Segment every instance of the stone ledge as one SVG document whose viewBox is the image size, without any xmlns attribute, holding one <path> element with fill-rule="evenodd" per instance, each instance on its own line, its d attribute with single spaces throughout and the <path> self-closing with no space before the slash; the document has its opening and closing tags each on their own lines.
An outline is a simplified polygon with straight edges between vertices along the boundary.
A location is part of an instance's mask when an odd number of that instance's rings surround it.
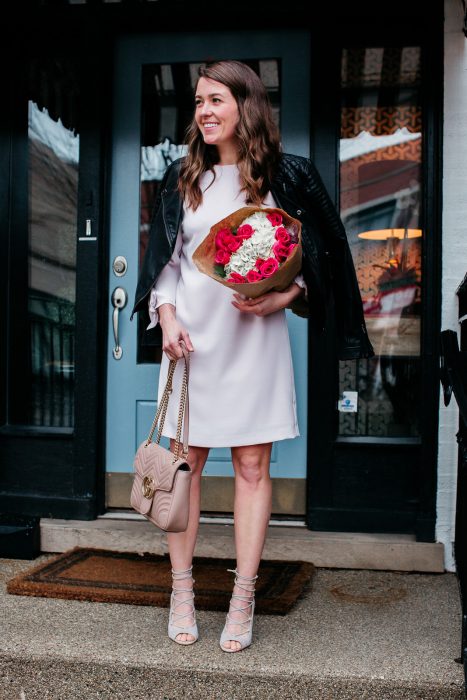
<svg viewBox="0 0 467 700">
<path fill-rule="evenodd" d="M 181 697 L 189 699 L 220 700 L 227 698 L 231 700 L 314 700 L 354 700 L 359 697 L 369 700 L 461 700 L 465 698 L 461 685 L 440 685 L 383 680 L 376 678 L 313 678 L 310 674 L 282 673 L 275 674 L 258 672 L 254 674 L 176 669 L 126 665 L 122 663 L 103 664 L 55 659 L 26 659 L 0 654 L 0 698 L 7 700 L 58 700 L 75 700 L 80 697 L 90 700 L 116 700 L 117 698 L 139 700 L 177 700 Z"/>
<path fill-rule="evenodd" d="M 411 535 L 389 534 L 318 532 L 302 528 L 270 525 L 262 558 L 269 559 L 299 559 L 312 562 L 318 567 L 430 572 L 435 573 L 444 573 L 444 544 L 438 543 L 416 542 Z M 41 552 L 61 552 L 76 546 L 100 547 L 113 550 L 147 552 L 165 555 L 168 551 L 166 534 L 145 519 L 127 519 L 105 517 L 90 521 L 41 518 Z M 206 556 L 231 558 L 235 556 L 233 533 L 233 526 L 214 523 L 200 523 L 195 556 Z"/>
</svg>

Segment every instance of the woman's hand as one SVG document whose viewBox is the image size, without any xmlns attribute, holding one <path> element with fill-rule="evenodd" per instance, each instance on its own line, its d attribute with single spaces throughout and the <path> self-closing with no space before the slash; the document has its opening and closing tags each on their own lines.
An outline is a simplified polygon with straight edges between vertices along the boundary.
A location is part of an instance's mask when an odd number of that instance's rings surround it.
<svg viewBox="0 0 467 700">
<path fill-rule="evenodd" d="M 231 302 L 236 308 L 245 313 L 254 314 L 258 316 L 264 316 L 287 307 L 296 297 L 303 293 L 303 289 L 297 284 L 294 281 L 290 286 L 283 291 L 271 291 L 253 299 L 245 298 L 241 295 L 237 293 L 233 294 L 235 301 Z"/>
<path fill-rule="evenodd" d="M 162 348 L 170 360 L 177 360 L 183 357 L 183 353 L 180 344 L 180 339 L 185 342 L 188 351 L 195 351 L 191 342 L 188 331 L 182 326 L 176 318 L 174 305 L 168 304 L 163 304 L 158 308 L 159 316 L 159 320 L 163 334 L 163 339 Z"/>
</svg>

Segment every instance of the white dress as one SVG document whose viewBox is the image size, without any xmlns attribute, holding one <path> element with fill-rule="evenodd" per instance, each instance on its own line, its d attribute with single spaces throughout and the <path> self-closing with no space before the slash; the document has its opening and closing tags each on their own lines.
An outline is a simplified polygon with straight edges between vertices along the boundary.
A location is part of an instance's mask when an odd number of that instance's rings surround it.
<svg viewBox="0 0 467 700">
<path fill-rule="evenodd" d="M 203 201 L 196 211 L 186 207 L 171 260 L 162 270 L 151 291 L 149 300 L 150 328 L 158 323 L 157 307 L 168 302 L 176 306 L 176 317 L 187 330 L 194 348 L 190 355 L 189 399 L 190 403 L 189 446 L 227 447 L 271 442 L 299 436 L 292 357 L 285 308 L 262 317 L 241 312 L 232 305 L 233 291 L 200 272 L 192 260 L 192 254 L 215 223 L 245 205 L 245 193 L 241 193 L 237 165 L 215 165 L 216 178 L 211 187 L 207 187 L 214 179 L 211 171 L 204 173 L 201 180 Z M 181 359 L 175 369 L 173 387 L 162 434 L 175 439 L 181 381 L 184 363 Z M 166 382 L 169 363 L 167 355 L 163 352 L 160 369 L 158 395 L 159 403 Z M 269 192 L 264 201 L 263 206 L 277 206 Z M 295 281 L 307 291 L 302 275 L 298 275 Z"/>
</svg>

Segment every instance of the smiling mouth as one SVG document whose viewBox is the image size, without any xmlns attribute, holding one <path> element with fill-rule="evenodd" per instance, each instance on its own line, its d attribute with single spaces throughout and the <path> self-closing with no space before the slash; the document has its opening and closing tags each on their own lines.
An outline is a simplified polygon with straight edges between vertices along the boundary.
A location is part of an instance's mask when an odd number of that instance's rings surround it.
<svg viewBox="0 0 467 700">
<path fill-rule="evenodd" d="M 206 129 L 211 129 L 216 127 L 219 126 L 219 123 L 211 122 L 207 122 L 203 124 L 203 127 Z"/>
</svg>

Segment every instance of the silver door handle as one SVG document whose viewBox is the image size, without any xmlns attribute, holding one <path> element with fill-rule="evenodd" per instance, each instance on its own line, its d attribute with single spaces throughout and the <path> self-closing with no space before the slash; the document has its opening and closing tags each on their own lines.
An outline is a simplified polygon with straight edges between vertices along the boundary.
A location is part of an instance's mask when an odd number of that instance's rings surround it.
<svg viewBox="0 0 467 700">
<path fill-rule="evenodd" d="M 114 308 L 113 313 L 113 329 L 115 345 L 113 349 L 113 357 L 117 360 L 121 359 L 123 351 L 119 344 L 118 333 L 119 310 L 125 308 L 127 301 L 127 294 L 125 289 L 121 287 L 114 288 L 111 298 L 112 304 Z"/>
</svg>

